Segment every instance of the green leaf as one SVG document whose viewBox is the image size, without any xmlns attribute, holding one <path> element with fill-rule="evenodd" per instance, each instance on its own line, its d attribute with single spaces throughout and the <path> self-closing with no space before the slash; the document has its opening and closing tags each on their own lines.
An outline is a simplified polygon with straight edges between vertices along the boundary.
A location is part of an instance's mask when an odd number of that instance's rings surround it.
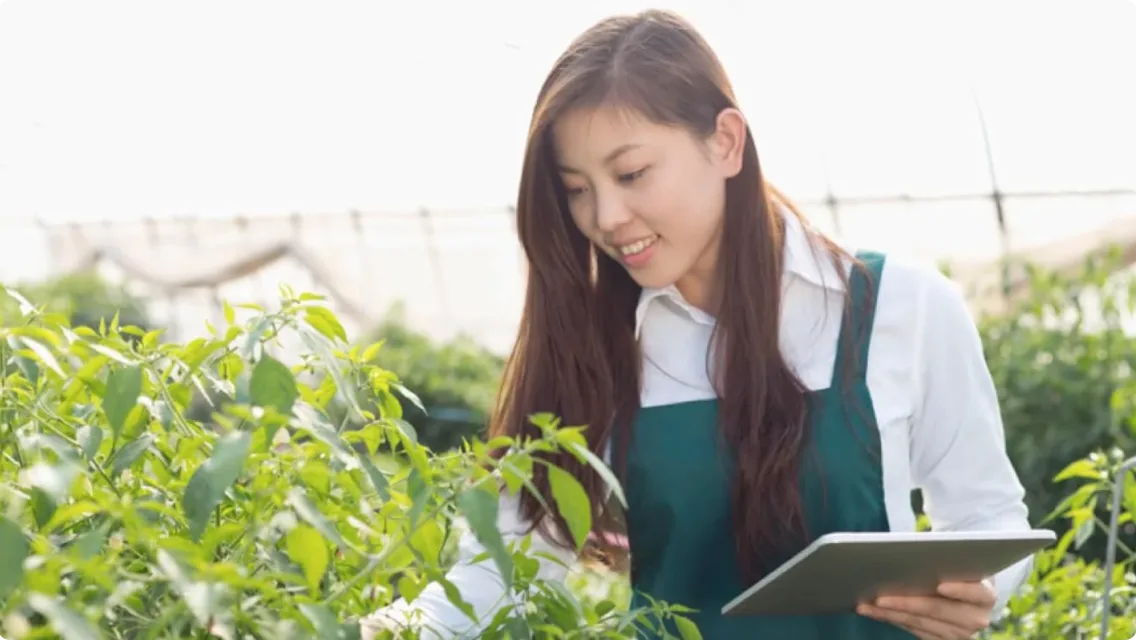
<svg viewBox="0 0 1136 640">
<path fill-rule="evenodd" d="M 301 427 L 309 432 L 318 440 L 329 446 L 336 457 L 348 468 L 354 468 L 358 465 L 357 456 L 340 435 L 324 418 L 323 414 L 318 411 L 308 404 L 302 402 L 294 405 L 292 412 Z"/>
<path fill-rule="evenodd" d="M 193 540 L 198 541 L 205 529 L 210 515 L 221 501 L 225 493 L 242 471 L 250 446 L 250 435 L 246 432 L 233 432 L 217 440 L 210 459 L 200 466 L 191 478 L 185 489 L 182 505 L 189 524 L 190 534 Z"/>
<path fill-rule="evenodd" d="M 15 289 L 6 286 L 4 289 L 8 295 L 18 302 L 20 313 L 25 317 L 35 312 L 36 308 L 31 302 Z"/>
<path fill-rule="evenodd" d="M 65 640 L 101 640 L 102 636 L 94 626 L 85 618 L 71 609 L 61 600 L 38 593 L 34 593 L 29 596 L 28 601 L 32 608 L 49 620 L 53 629 Z"/>
<path fill-rule="evenodd" d="M 344 328 L 336 316 L 330 310 L 325 307 L 314 306 L 306 308 L 305 320 L 308 324 L 330 339 L 334 340 L 338 339 L 344 342 L 348 340 L 347 334 Z"/>
<path fill-rule="evenodd" d="M 256 352 L 256 348 L 260 343 L 262 338 L 267 330 L 272 327 L 271 319 L 263 315 L 252 325 L 240 350 L 240 355 L 243 359 L 251 361 Z"/>
<path fill-rule="evenodd" d="M 615 603 L 609 599 L 604 599 L 596 605 L 594 610 L 597 617 L 601 619 L 616 608 Z"/>
<path fill-rule="evenodd" d="M 377 390 L 379 408 L 381 417 L 389 419 L 401 419 L 403 415 L 402 407 L 397 397 L 392 393 L 384 389 Z"/>
<path fill-rule="evenodd" d="M 416 429 L 407 421 L 400 418 L 387 419 L 390 423 L 394 424 L 411 443 L 418 444 L 418 435 Z"/>
<path fill-rule="evenodd" d="M 33 352 L 34 352 L 41 362 L 58 375 L 63 378 L 67 377 L 51 350 L 45 345 L 33 339 L 24 336 L 19 339 Z"/>
<path fill-rule="evenodd" d="M 300 337 L 304 344 L 316 354 L 321 364 L 325 367 L 335 385 L 337 394 L 351 409 L 356 416 L 364 416 L 354 390 L 354 386 L 344 379 L 340 362 L 335 356 L 331 342 L 322 334 L 301 328 Z"/>
<path fill-rule="evenodd" d="M 30 544 L 18 524 L 0 515 L 0 601 L 4 600 L 22 582 L 24 573 L 24 562 L 30 552 Z"/>
<path fill-rule="evenodd" d="M 253 403 L 262 406 L 275 408 L 279 412 L 286 415 L 290 413 L 299 393 L 294 377 L 288 367 L 265 353 L 257 363 L 252 372 L 249 389 L 251 399 Z"/>
<path fill-rule="evenodd" d="M 114 368 L 109 374 L 103 400 L 103 406 L 115 436 L 120 435 L 125 426 L 127 418 L 130 412 L 136 405 L 141 392 L 142 382 L 142 369 L 136 366 Z"/>
<path fill-rule="evenodd" d="M 609 486 L 623 507 L 627 509 L 627 502 L 621 485 L 609 467 L 597 456 L 585 446 L 573 443 L 568 446 L 570 450 L 589 464 L 594 469 Z"/>
<path fill-rule="evenodd" d="M 472 605 L 463 598 L 460 590 L 449 580 L 443 576 L 439 576 L 437 581 L 442 587 L 448 601 L 456 607 L 468 617 L 473 622 L 477 623 L 478 619 Z"/>
<path fill-rule="evenodd" d="M 403 385 L 395 382 L 392 386 L 397 392 L 409 400 L 425 415 L 429 415 L 429 414 L 418 395 L 417 395 Z"/>
<path fill-rule="evenodd" d="M 410 525 L 413 529 L 417 527 L 419 518 L 425 510 L 426 505 L 430 496 L 429 487 L 418 468 L 412 468 L 407 479 L 407 495 L 411 498 L 412 504 L 407 516 Z"/>
<path fill-rule="evenodd" d="M 128 468 L 130 468 L 139 457 L 146 452 L 156 439 L 154 435 L 150 433 L 145 433 L 125 445 L 115 453 L 113 457 L 112 476 L 116 476 Z"/>
<path fill-rule="evenodd" d="M 592 527 L 592 518 L 589 499 L 582 485 L 568 472 L 556 466 L 548 466 L 548 474 L 552 495 L 557 505 L 561 516 L 565 519 L 577 545 L 577 549 L 581 549 Z"/>
<path fill-rule="evenodd" d="M 688 618 L 676 615 L 673 619 L 682 639 L 683 640 L 702 640 L 702 636 L 696 624 Z"/>
<path fill-rule="evenodd" d="M 297 606 L 304 616 L 312 625 L 316 631 L 315 638 L 334 640 L 342 637 L 340 626 L 334 614 L 330 609 L 323 605 L 307 603 L 302 603 Z"/>
<path fill-rule="evenodd" d="M 299 524 L 286 534 L 285 547 L 288 554 L 303 570 L 312 594 L 317 596 L 320 592 L 320 583 L 330 561 L 330 556 L 326 543 L 319 533 L 313 528 L 303 524 Z"/>
<path fill-rule="evenodd" d="M 385 476 L 366 455 L 362 455 L 358 457 L 362 466 L 377 492 L 384 501 L 390 499 L 389 484 Z"/>
<path fill-rule="evenodd" d="M 339 533 L 312 502 L 302 487 L 296 486 L 290 491 L 288 497 L 288 502 L 302 519 L 310 524 L 328 539 L 341 548 L 351 548 Z"/>
<path fill-rule="evenodd" d="M 1057 483 L 1072 478 L 1084 478 L 1094 480 L 1100 480 L 1104 476 L 1089 459 L 1081 459 L 1075 461 L 1067 466 L 1053 478 L 1053 482 Z"/>
<path fill-rule="evenodd" d="M 383 340 L 379 340 L 366 347 L 361 356 L 361 361 L 365 363 L 372 361 L 376 356 L 383 345 L 385 341 Z"/>
<path fill-rule="evenodd" d="M 108 538 L 112 523 L 107 521 L 98 527 L 90 530 L 85 533 L 74 542 L 71 547 L 81 559 L 88 559 L 96 555 L 102 548 Z"/>
<path fill-rule="evenodd" d="M 76 438 L 79 443 L 84 456 L 89 460 L 93 460 L 98 451 L 103 439 L 104 433 L 100 427 L 89 425 L 85 425 L 76 431 Z"/>
<path fill-rule="evenodd" d="M 185 566 L 167 550 L 159 549 L 157 556 L 159 565 L 200 625 L 213 628 L 213 635 L 224 638 L 231 638 L 232 636 L 228 629 L 229 614 L 224 605 L 224 599 L 227 588 L 223 583 L 194 581 L 188 573 Z"/>
<path fill-rule="evenodd" d="M 53 517 L 58 503 L 49 495 L 38 487 L 31 490 L 31 498 L 33 515 L 36 526 L 42 529 Z"/>
<path fill-rule="evenodd" d="M 56 503 L 64 502 L 70 496 L 72 487 L 79 473 L 78 465 L 74 464 L 70 459 L 61 459 L 57 464 L 37 463 L 27 470 L 28 482 L 31 486 L 41 490 Z"/>
<path fill-rule="evenodd" d="M 109 358 L 129 367 L 137 364 L 119 352 L 103 345 L 95 343 L 88 343 L 87 346 L 93 350 L 108 357 Z"/>
<path fill-rule="evenodd" d="M 483 489 L 473 488 L 465 491 L 460 495 L 458 503 L 461 510 L 476 538 L 489 552 L 500 572 L 507 588 L 512 588 L 513 562 L 498 527 L 499 496 Z"/>
</svg>

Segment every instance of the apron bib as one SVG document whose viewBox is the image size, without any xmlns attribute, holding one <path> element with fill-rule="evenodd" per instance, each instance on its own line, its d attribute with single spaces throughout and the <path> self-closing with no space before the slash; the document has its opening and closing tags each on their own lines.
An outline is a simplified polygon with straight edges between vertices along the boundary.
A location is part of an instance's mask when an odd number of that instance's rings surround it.
<svg viewBox="0 0 1136 640">
<path fill-rule="evenodd" d="M 699 610 L 689 615 L 706 640 L 778 639 L 801 640 L 912 640 L 915 636 L 897 627 L 853 614 L 810 616 L 721 616 L 720 608 L 751 585 L 743 576 L 737 561 L 732 528 L 732 454 L 719 446 L 718 400 L 710 399 L 641 408 L 635 421 L 624 482 L 628 502 L 627 525 L 631 554 L 632 607 L 647 606 L 647 597 Z M 799 482 L 806 527 L 812 537 L 834 532 L 888 532 L 882 476 L 880 437 L 866 380 L 867 356 L 875 308 L 874 299 L 867 314 L 855 314 L 841 326 L 832 385 L 807 395 L 809 438 L 802 460 Z M 854 311 L 863 309 L 870 292 L 863 272 L 853 269 L 849 288 Z M 885 257 L 866 252 L 857 256 L 866 263 L 873 282 L 879 284 Z M 803 544 L 765 562 L 766 574 L 804 548 Z M 855 346 L 860 346 L 851 376 L 847 370 Z M 644 629 L 640 638 L 663 638 Z"/>
</svg>

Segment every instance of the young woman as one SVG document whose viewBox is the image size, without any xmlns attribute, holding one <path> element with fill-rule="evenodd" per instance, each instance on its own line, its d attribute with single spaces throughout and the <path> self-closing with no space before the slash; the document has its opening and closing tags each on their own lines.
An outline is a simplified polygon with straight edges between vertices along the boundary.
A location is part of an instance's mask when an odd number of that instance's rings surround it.
<svg viewBox="0 0 1136 640">
<path fill-rule="evenodd" d="M 936 597 L 883 597 L 854 614 L 813 617 L 722 617 L 720 607 L 817 536 L 834 531 L 913 531 L 912 489 L 920 489 L 934 530 L 1029 529 L 1022 487 L 1006 455 L 997 399 L 973 322 L 960 294 L 938 271 L 868 253 L 851 253 L 817 233 L 763 178 L 753 138 L 717 57 L 689 24 L 668 12 L 651 11 L 602 21 L 580 36 L 560 58 L 542 87 L 532 119 L 517 206 L 517 228 L 530 268 L 522 322 L 492 425 L 494 433 L 516 435 L 528 431 L 527 416 L 551 411 L 569 424 L 586 424 L 591 449 L 606 456 L 622 479 L 628 500 L 626 519 L 635 592 L 700 610 L 693 618 L 707 639 L 768 638 L 807 639 L 970 638 L 985 627 L 1028 572 L 1028 560 L 982 582 L 942 584 Z M 363 621 L 365 635 L 402 624 L 433 628 L 442 637 L 476 637 L 480 627 L 450 604 L 439 585 L 431 585 L 412 603 L 399 601 Z M 566 526 L 528 494 L 503 497 L 500 527 L 513 537 L 535 530 L 534 547 L 571 564 L 574 554 Z M 503 588 L 492 561 L 472 562 L 483 549 L 469 536 L 449 578 L 485 622 L 503 605 Z M 604 482 L 568 456 L 554 461 L 576 474 L 592 498 L 598 530 L 608 526 Z M 545 560 L 542 576 L 561 580 L 567 569 Z M 536 479 L 547 496 L 547 478 Z"/>
</svg>

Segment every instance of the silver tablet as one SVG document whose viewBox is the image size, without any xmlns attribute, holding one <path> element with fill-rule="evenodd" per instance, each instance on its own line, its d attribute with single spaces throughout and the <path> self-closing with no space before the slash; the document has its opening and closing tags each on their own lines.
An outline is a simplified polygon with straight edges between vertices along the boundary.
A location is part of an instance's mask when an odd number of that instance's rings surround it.
<svg viewBox="0 0 1136 640">
<path fill-rule="evenodd" d="M 877 533 L 835 533 L 822 536 L 783 565 L 723 607 L 723 615 L 810 615 L 834 613 L 853 613 L 858 603 L 880 595 L 927 595 L 935 593 L 938 584 L 943 581 L 981 579 L 995 574 L 1054 542 L 1057 534 L 1048 530 L 1010 531 Z"/>
</svg>

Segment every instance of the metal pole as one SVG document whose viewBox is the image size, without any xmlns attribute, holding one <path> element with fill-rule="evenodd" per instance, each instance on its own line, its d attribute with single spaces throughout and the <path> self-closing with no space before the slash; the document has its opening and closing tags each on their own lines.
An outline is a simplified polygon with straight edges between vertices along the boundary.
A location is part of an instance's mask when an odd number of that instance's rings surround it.
<svg viewBox="0 0 1136 640">
<path fill-rule="evenodd" d="M 974 105 L 986 156 L 988 173 L 992 190 L 991 195 L 993 202 L 1000 235 L 1002 254 L 1002 259 L 1007 260 L 1009 253 L 1009 242 L 1004 200 L 1004 195 L 999 186 L 990 136 L 983 108 L 974 87 L 970 86 L 970 92 Z M 1010 293 L 1010 268 L 1008 264 L 1003 264 L 1002 275 L 1002 284 L 1003 296 L 1008 298 Z"/>
<path fill-rule="evenodd" d="M 1136 456 L 1123 462 L 1117 470 L 1114 488 L 1108 536 L 1108 546 L 1106 552 L 1105 575 L 1105 581 L 1102 598 L 1102 607 L 1101 640 L 1108 640 L 1109 620 L 1111 605 L 1110 597 L 1116 550 L 1118 544 L 1119 522 L 1122 500 L 1127 473 L 1136 467 Z"/>
</svg>

